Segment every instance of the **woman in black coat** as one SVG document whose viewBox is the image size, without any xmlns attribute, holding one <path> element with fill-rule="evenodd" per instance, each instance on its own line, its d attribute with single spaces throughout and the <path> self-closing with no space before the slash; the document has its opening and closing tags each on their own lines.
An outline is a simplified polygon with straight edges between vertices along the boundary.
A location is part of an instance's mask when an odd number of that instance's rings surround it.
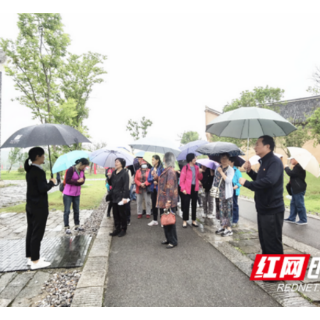
<svg viewBox="0 0 320 320">
<path fill-rule="evenodd" d="M 40 258 L 40 250 L 41 242 L 43 238 L 45 230 L 47 218 L 49 213 L 48 204 L 48 191 L 55 185 L 56 181 L 55 179 L 51 179 L 48 184 L 45 171 L 41 168 L 41 164 L 44 164 L 45 156 L 45 152 L 43 148 L 37 147 L 29 150 L 29 156 L 26 160 L 24 166 L 26 172 L 27 190 L 26 208 L 27 220 L 28 225 L 26 239 L 26 256 L 28 260 L 28 265 L 30 265 L 32 270 L 37 269 L 44 268 L 50 265 L 50 262 L 45 261 L 44 258 Z M 29 166 L 29 160 L 33 163 Z"/>
</svg>

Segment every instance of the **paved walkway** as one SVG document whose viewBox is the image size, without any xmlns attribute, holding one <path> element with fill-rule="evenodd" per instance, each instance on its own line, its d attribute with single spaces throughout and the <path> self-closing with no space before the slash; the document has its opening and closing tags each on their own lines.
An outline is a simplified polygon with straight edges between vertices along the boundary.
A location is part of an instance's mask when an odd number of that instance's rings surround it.
<svg viewBox="0 0 320 320">
<path fill-rule="evenodd" d="M 109 261 L 109 266 L 107 287 L 105 297 L 105 306 L 110 307 L 133 306 L 149 307 L 154 306 L 195 306 L 202 307 L 217 306 L 221 307 L 242 306 L 256 307 L 261 306 L 280 306 L 277 302 L 261 289 L 218 251 L 211 245 L 199 237 L 190 227 L 183 229 L 180 217 L 177 223 L 178 247 L 168 250 L 161 243 L 164 238 L 164 232 L 160 226 L 150 227 L 146 224 L 151 221 L 144 218 L 139 221 L 136 217 L 136 203 L 132 202 L 132 222 L 128 229 L 127 236 L 121 238 L 113 237 Z"/>
</svg>

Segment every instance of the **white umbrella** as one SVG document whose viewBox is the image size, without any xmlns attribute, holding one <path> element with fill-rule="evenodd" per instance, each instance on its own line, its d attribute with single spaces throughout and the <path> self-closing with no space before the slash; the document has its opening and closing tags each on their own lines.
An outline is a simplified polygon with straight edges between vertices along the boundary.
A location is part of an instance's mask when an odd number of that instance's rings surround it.
<svg viewBox="0 0 320 320">
<path fill-rule="evenodd" d="M 122 158 L 126 160 L 126 166 L 128 166 L 133 165 L 134 157 L 133 155 L 123 149 L 117 148 L 111 149 L 104 148 L 97 150 L 91 154 L 89 158 L 91 162 L 98 164 L 99 166 L 106 167 L 114 167 L 116 158 Z"/>
<path fill-rule="evenodd" d="M 288 147 L 289 152 L 290 150 L 291 158 L 293 158 L 300 164 L 303 169 L 309 172 L 318 178 L 320 174 L 319 164 L 317 160 L 310 152 L 305 149 L 296 147 Z"/>
<path fill-rule="evenodd" d="M 251 165 L 255 165 L 259 163 L 260 157 L 257 155 L 252 156 L 249 160 L 249 161 Z M 284 157 L 280 154 L 274 153 L 274 155 L 275 155 L 281 159 L 282 158 Z"/>
<path fill-rule="evenodd" d="M 132 148 L 152 152 L 165 154 L 167 152 L 171 152 L 176 156 L 178 156 L 181 152 L 177 143 L 174 142 L 174 141 L 159 137 L 146 137 L 148 138 L 143 138 L 138 140 L 131 144 L 129 144 Z"/>
</svg>

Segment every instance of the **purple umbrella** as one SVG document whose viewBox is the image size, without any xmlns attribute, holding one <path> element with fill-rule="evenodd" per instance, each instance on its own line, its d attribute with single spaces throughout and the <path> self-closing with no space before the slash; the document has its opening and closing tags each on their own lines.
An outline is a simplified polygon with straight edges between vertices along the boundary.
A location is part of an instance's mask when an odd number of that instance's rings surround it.
<svg viewBox="0 0 320 320">
<path fill-rule="evenodd" d="M 185 145 L 178 148 L 182 151 L 181 152 L 177 157 L 176 159 L 179 161 L 183 160 L 187 160 L 186 159 L 187 154 L 192 153 L 193 153 L 197 156 L 202 155 L 198 152 L 195 151 L 202 145 L 208 144 L 208 141 L 202 140 L 197 140 L 188 143 Z"/>
<path fill-rule="evenodd" d="M 200 159 L 196 161 L 198 162 L 196 163 L 198 163 L 207 167 L 208 168 L 213 169 L 211 170 L 216 170 L 220 165 L 220 164 L 214 161 L 207 159 Z"/>
</svg>

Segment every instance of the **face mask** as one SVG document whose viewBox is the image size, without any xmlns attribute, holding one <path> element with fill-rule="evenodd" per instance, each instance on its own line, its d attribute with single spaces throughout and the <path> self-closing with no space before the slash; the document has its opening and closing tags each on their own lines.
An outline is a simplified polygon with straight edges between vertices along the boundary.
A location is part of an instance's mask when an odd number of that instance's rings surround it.
<svg viewBox="0 0 320 320">
<path fill-rule="evenodd" d="M 145 164 L 141 165 L 142 170 L 143 169 L 146 169 L 148 167 L 146 166 L 148 165 Z"/>
</svg>

